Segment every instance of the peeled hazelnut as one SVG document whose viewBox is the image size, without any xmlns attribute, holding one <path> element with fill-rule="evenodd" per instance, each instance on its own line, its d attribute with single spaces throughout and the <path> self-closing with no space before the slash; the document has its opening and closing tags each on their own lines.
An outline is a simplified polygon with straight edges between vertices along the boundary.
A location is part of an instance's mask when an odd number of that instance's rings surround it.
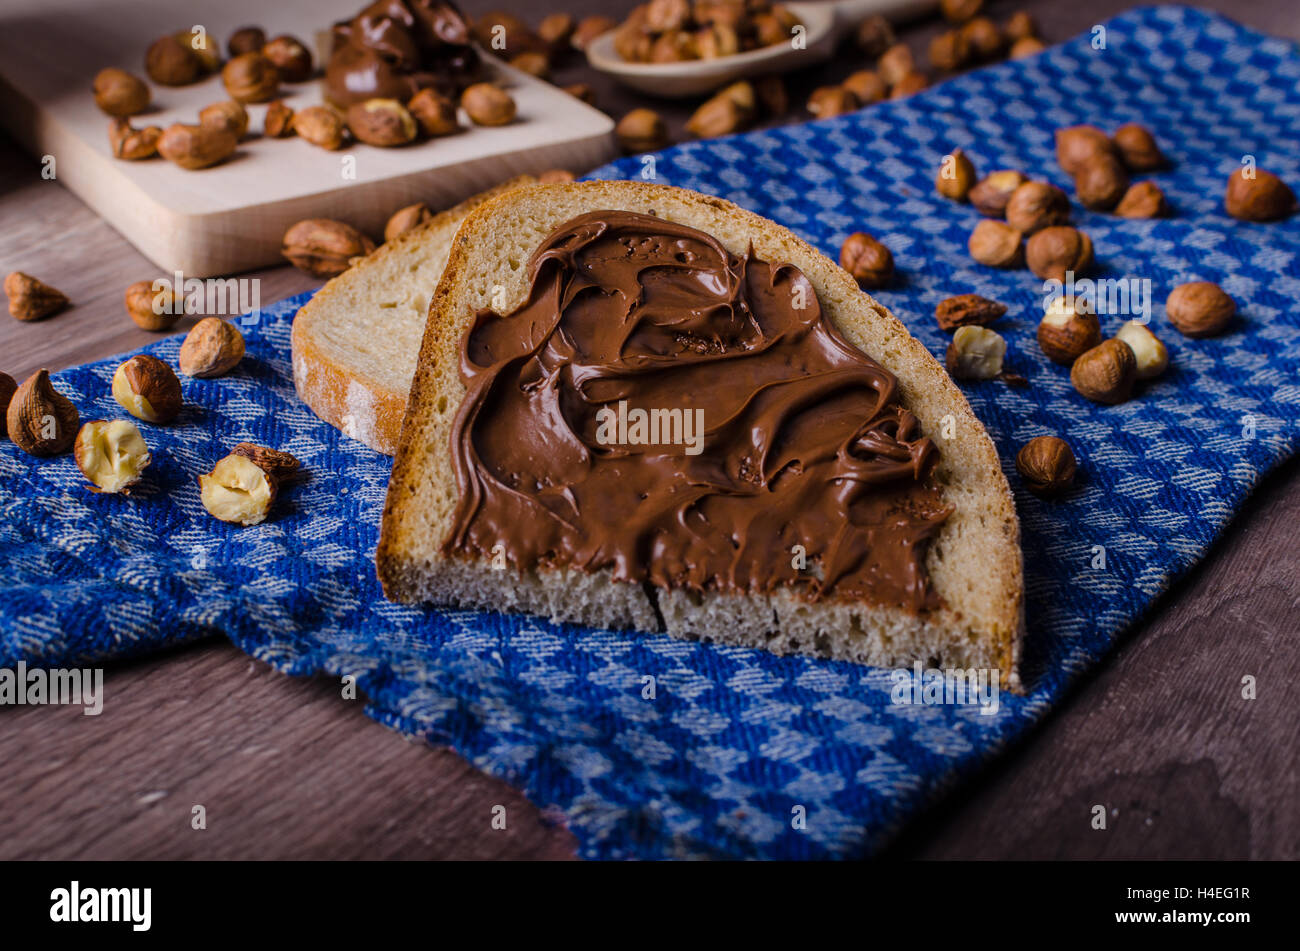
<svg viewBox="0 0 1300 951">
<path fill-rule="evenodd" d="M 380 147 L 395 147 L 408 144 L 415 139 L 417 132 L 416 122 L 404 105 L 398 100 L 376 98 L 353 104 L 347 109 L 346 120 L 349 129 L 356 139 L 367 144 Z"/>
<path fill-rule="evenodd" d="M 1005 210 L 1006 222 L 1024 234 L 1031 234 L 1044 228 L 1065 223 L 1069 217 L 1069 199 L 1060 188 L 1045 182 L 1026 182 L 1015 190 L 1008 199 Z"/>
<path fill-rule="evenodd" d="M 945 299 L 936 306 L 935 317 L 941 329 L 945 331 L 952 331 L 962 326 L 982 326 L 994 322 L 1006 313 L 1007 307 L 1000 303 L 975 294 L 964 294 Z"/>
<path fill-rule="evenodd" d="M 843 81 L 842 86 L 853 94 L 861 105 L 868 105 L 883 100 L 887 95 L 888 89 L 877 73 L 872 70 L 860 70 L 852 74 Z"/>
<path fill-rule="evenodd" d="M 733 97 L 720 93 L 705 101 L 692 115 L 686 124 L 687 132 L 698 138 L 709 138 L 732 134 L 741 131 L 749 125 L 753 116 L 753 111 L 746 111 Z"/>
<path fill-rule="evenodd" d="M 1075 178 L 1075 189 L 1081 203 L 1086 207 L 1096 210 L 1108 210 L 1115 207 L 1128 189 L 1129 179 L 1123 163 L 1111 153 L 1099 153 L 1084 165 Z"/>
<path fill-rule="evenodd" d="M 625 152 L 634 153 L 659 150 L 668 144 L 668 134 L 666 125 L 658 113 L 646 108 L 637 108 L 627 113 L 618 123 L 615 129 L 615 133 L 620 145 Z"/>
<path fill-rule="evenodd" d="M 6 276 L 3 286 L 8 299 L 8 311 L 15 319 L 25 322 L 34 322 L 50 316 L 69 306 L 69 299 L 59 290 L 23 272 L 14 271 Z"/>
<path fill-rule="evenodd" d="M 904 43 L 896 43 L 884 52 L 880 57 L 877 64 L 877 72 L 886 86 L 893 87 L 906 76 L 915 71 L 915 59 L 909 47 Z"/>
<path fill-rule="evenodd" d="M 1145 127 L 1135 123 L 1130 123 L 1117 128 L 1112 137 L 1113 142 L 1127 168 L 1133 171 L 1155 171 L 1165 166 L 1166 160 L 1159 148 L 1151 132 Z"/>
<path fill-rule="evenodd" d="M 169 365 L 150 355 L 137 355 L 122 363 L 113 376 L 111 389 L 114 399 L 130 414 L 147 422 L 158 424 L 170 422 L 179 414 L 182 404 L 181 386 L 175 373 Z"/>
<path fill-rule="evenodd" d="M 245 345 L 242 335 L 232 323 L 216 317 L 208 317 L 201 320 L 191 329 L 181 347 L 178 361 L 181 372 L 190 377 L 207 378 L 222 376 L 237 365 L 245 354 Z"/>
<path fill-rule="evenodd" d="M 156 126 L 149 126 L 142 129 L 134 129 L 127 118 L 117 118 L 110 124 L 109 135 L 110 144 L 114 157 L 126 160 L 141 160 L 158 155 L 158 143 L 164 131 Z"/>
<path fill-rule="evenodd" d="M 1093 245 L 1088 235 L 1070 226 L 1053 226 L 1045 229 L 1031 236 L 1026 244 L 1025 253 L 1026 261 L 1031 272 L 1043 280 L 1056 280 L 1065 281 L 1068 273 L 1082 274 L 1093 264 Z"/>
<path fill-rule="evenodd" d="M 861 106 L 854 93 L 842 86 L 824 86 L 814 90 L 807 103 L 807 109 L 813 115 L 821 119 L 834 117 L 857 110 Z"/>
<path fill-rule="evenodd" d="M 543 80 L 548 79 L 550 75 L 550 64 L 547 56 L 543 53 L 530 51 L 518 54 L 510 60 L 510 65 L 523 72 Z"/>
<path fill-rule="evenodd" d="M 53 388 L 47 369 L 41 369 L 17 388 L 9 401 L 6 413 L 6 425 L 8 436 L 19 448 L 32 455 L 41 457 L 57 455 L 71 447 L 76 437 L 80 416 L 72 402 Z"/>
<path fill-rule="evenodd" d="M 1137 376 L 1136 359 L 1133 350 L 1125 343 L 1116 339 L 1109 339 L 1080 355 L 1071 368 L 1070 379 L 1076 390 L 1090 401 L 1111 405 L 1121 403 L 1129 399 Z"/>
<path fill-rule="evenodd" d="M 616 28 L 618 23 L 608 16 L 596 15 L 584 18 L 580 21 L 575 29 L 571 39 L 572 46 L 579 51 L 584 51 L 590 41 Z"/>
<path fill-rule="evenodd" d="M 193 83 L 202 77 L 206 70 L 205 61 L 191 45 L 174 35 L 161 37 L 152 43 L 146 53 L 145 70 L 151 80 L 164 86 L 181 86 Z"/>
<path fill-rule="evenodd" d="M 265 33 L 260 27 L 242 27 L 235 31 L 228 40 L 227 47 L 229 56 L 233 58 L 246 53 L 255 52 L 260 52 L 266 43 Z"/>
<path fill-rule="evenodd" d="M 384 241 L 388 242 L 408 232 L 430 220 L 434 217 L 434 213 L 425 202 L 418 202 L 400 209 L 389 218 L 384 230 Z"/>
<path fill-rule="evenodd" d="M 693 37 L 694 50 L 700 59 L 710 59 L 737 54 L 740 50 L 741 40 L 735 29 L 725 24 L 713 24 L 696 31 Z M 651 61 L 658 61 L 659 45 L 657 42 L 651 52 Z M 688 43 L 682 53 L 683 58 L 690 58 L 690 44 Z"/>
<path fill-rule="evenodd" d="M 561 169 L 557 168 L 544 171 L 538 174 L 537 179 L 539 183 L 546 184 L 568 183 L 576 181 L 576 177 L 573 172 L 566 169 Z"/>
<path fill-rule="evenodd" d="M 1069 445 L 1062 439 L 1052 436 L 1040 436 L 1031 440 L 1022 447 L 1016 458 L 1016 468 L 1030 492 L 1041 497 L 1049 498 L 1058 496 L 1068 491 L 1073 484 L 1077 469 L 1076 459 Z"/>
<path fill-rule="evenodd" d="M 1005 217 L 1006 207 L 1011 195 L 1028 180 L 1020 171 L 1010 170 L 999 170 L 990 174 L 976 183 L 971 189 L 968 196 L 971 203 L 981 214 L 993 218 Z"/>
<path fill-rule="evenodd" d="M 232 59 L 223 67 L 221 76 L 223 84 L 231 98 L 244 103 L 254 103 L 265 102 L 275 98 L 279 88 L 280 76 L 274 63 L 266 56 L 260 53 L 246 53 Z"/>
<path fill-rule="evenodd" d="M 168 282 L 161 282 L 166 285 L 155 291 L 153 282 L 145 280 L 130 285 L 125 291 L 125 308 L 134 322 L 143 329 L 156 332 L 169 330 L 185 313 L 185 299 Z"/>
<path fill-rule="evenodd" d="M 936 180 L 936 189 L 941 195 L 956 201 L 966 201 L 970 192 L 976 181 L 976 171 L 972 162 L 962 149 L 957 148 L 943 158 Z"/>
<path fill-rule="evenodd" d="M 1100 344 L 1102 340 L 1099 320 L 1091 311 L 1080 308 L 1073 298 L 1059 297 L 1054 299 L 1038 327 L 1037 338 L 1040 348 L 1047 357 L 1058 364 L 1069 366 L 1080 356 Z"/>
<path fill-rule="evenodd" d="M 860 231 L 849 236 L 842 246 L 840 254 L 840 265 L 853 276 L 860 285 L 869 288 L 878 288 L 887 285 L 892 279 L 894 272 L 894 263 L 892 254 L 888 248 L 873 237 Z"/>
<path fill-rule="evenodd" d="M 265 520 L 278 493 L 278 480 L 244 455 L 231 454 L 219 461 L 210 473 L 198 477 L 202 504 L 209 513 L 223 521 L 244 526 L 256 525 Z"/>
<path fill-rule="evenodd" d="M 371 253 L 375 248 L 373 241 L 356 229 L 343 222 L 327 219 L 314 218 L 298 222 L 287 230 L 282 241 L 282 254 L 295 266 L 318 278 L 334 277 L 346 271 L 355 260 Z"/>
<path fill-rule="evenodd" d="M 301 42 L 291 35 L 281 35 L 267 42 L 260 53 L 273 64 L 280 80 L 289 83 L 299 83 L 307 81 L 311 76 L 313 68 L 313 60 L 310 52 Z"/>
<path fill-rule="evenodd" d="M 923 73 L 915 71 L 906 75 L 890 88 L 890 99 L 898 99 L 907 97 L 928 88 L 929 80 Z"/>
<path fill-rule="evenodd" d="M 1168 366 L 1168 355 L 1166 347 L 1151 331 L 1149 327 L 1135 320 L 1124 323 L 1116 335 L 1116 339 L 1125 342 L 1132 350 L 1136 359 L 1137 378 L 1143 380 L 1155 378 L 1162 374 Z"/>
<path fill-rule="evenodd" d="M 346 140 L 345 131 L 347 127 L 342 115 L 329 106 L 316 105 L 303 108 L 294 113 L 292 120 L 292 128 L 299 136 L 312 144 L 328 150 L 336 150 L 342 147 Z"/>
<path fill-rule="evenodd" d="M 557 51 L 568 45 L 576 27 L 576 22 L 570 14 L 561 12 L 547 15 L 539 23 L 537 31 L 538 36 L 548 44 L 552 50 Z"/>
<path fill-rule="evenodd" d="M 567 85 L 562 87 L 563 91 L 591 106 L 595 106 L 596 102 L 596 97 L 595 90 L 588 83 L 576 83 Z"/>
<path fill-rule="evenodd" d="M 220 51 L 218 45 L 201 27 L 188 30 L 182 30 L 174 34 L 176 39 L 194 51 L 199 58 L 202 65 L 202 70 L 204 75 L 214 72 L 221 66 Z"/>
<path fill-rule="evenodd" d="M 1136 219 L 1143 219 L 1163 217 L 1170 213 L 1164 194 L 1154 182 L 1144 181 L 1131 185 L 1113 211 L 1117 216 Z"/>
<path fill-rule="evenodd" d="M 934 68 L 944 71 L 955 71 L 960 69 L 971 60 L 971 52 L 965 34 L 957 30 L 948 30 L 934 37 L 930 42 L 928 50 L 930 63 Z"/>
<path fill-rule="evenodd" d="M 962 23 L 977 15 L 983 7 L 983 0 L 942 0 L 939 4 L 941 12 L 946 19 L 953 23 Z"/>
<path fill-rule="evenodd" d="M 1003 35 L 991 18 L 981 16 L 972 19 L 961 27 L 961 31 L 966 41 L 972 58 L 978 61 L 986 61 L 994 59 L 1001 53 L 1003 46 Z"/>
<path fill-rule="evenodd" d="M 1243 168 L 1230 174 L 1225 195 L 1225 208 L 1230 215 L 1238 219 L 1261 222 L 1277 220 L 1287 217 L 1296 210 L 1296 196 L 1290 187 L 1275 175 L 1262 169 L 1253 169 L 1253 177 L 1246 178 L 1248 170 Z"/>
<path fill-rule="evenodd" d="M 231 454 L 245 457 L 278 480 L 285 481 L 292 479 L 300 471 L 300 463 L 298 459 L 287 452 L 248 442 L 241 442 L 232 449 Z"/>
<path fill-rule="evenodd" d="M 206 168 L 221 162 L 233 154 L 238 145 L 238 137 L 227 128 L 214 125 L 192 125 L 177 123 L 168 127 L 157 140 L 157 149 L 159 154 L 183 168 L 194 170 Z"/>
<path fill-rule="evenodd" d="M 860 23 L 855 34 L 855 41 L 859 50 L 867 57 L 878 58 L 897 42 L 895 34 L 890 24 L 883 16 L 876 14 L 867 18 Z"/>
<path fill-rule="evenodd" d="M 757 93 L 754 86 L 748 81 L 742 80 L 731 84 L 719 91 L 717 95 L 729 98 L 739 107 L 746 121 L 751 121 L 757 117 L 758 111 Z"/>
<path fill-rule="evenodd" d="M 93 92 L 96 103 L 102 111 L 112 116 L 122 117 L 134 115 L 144 110 L 150 102 L 150 92 L 147 84 L 128 72 L 114 68 L 107 68 L 100 71 L 96 76 L 93 83 Z"/>
<path fill-rule="evenodd" d="M 1026 11 L 1021 10 L 1013 14 L 1004 24 L 1003 31 L 1008 40 L 1014 41 L 1026 38 L 1035 38 L 1040 36 L 1036 20 Z"/>
<path fill-rule="evenodd" d="M 106 493 L 130 495 L 130 489 L 140 481 L 143 471 L 152 461 L 148 448 L 137 427 L 128 420 L 96 420 L 85 423 L 76 436 L 74 454 L 77 466 L 91 484 L 94 491 Z"/>
<path fill-rule="evenodd" d="M 1046 47 L 1040 40 L 1034 37 L 1028 37 L 1014 41 L 1008 53 L 1009 59 L 1021 59 L 1036 55 L 1044 51 Z"/>
<path fill-rule="evenodd" d="M 263 132 L 266 136 L 276 138 L 287 137 L 293 133 L 293 126 L 294 112 L 282 100 L 273 100 L 268 106 L 264 118 Z"/>
<path fill-rule="evenodd" d="M 209 105 L 199 112 L 200 125 L 219 128 L 230 132 L 238 139 L 243 138 L 247 131 L 249 120 L 247 111 L 241 103 L 231 100 L 226 100 Z"/>
<path fill-rule="evenodd" d="M 436 137 L 456 132 L 459 128 L 456 105 L 453 101 L 430 88 L 426 88 L 416 93 L 407 104 L 407 109 L 426 135 Z"/>
<path fill-rule="evenodd" d="M 1199 338 L 1214 336 L 1223 332 L 1236 314 L 1236 303 L 1217 284 L 1210 282 L 1190 282 L 1177 286 L 1169 295 L 1166 302 L 1167 316 L 1176 329 L 1186 337 Z"/>
<path fill-rule="evenodd" d="M 990 219 L 979 221 L 968 241 L 968 249 L 973 259 L 982 264 L 1000 268 L 1016 268 L 1023 265 L 1022 233 L 1006 223 Z"/>
<path fill-rule="evenodd" d="M 0 439 L 7 438 L 7 425 L 6 412 L 9 404 L 18 388 L 15 380 L 7 374 L 0 372 Z"/>
<path fill-rule="evenodd" d="M 946 368 L 953 379 L 972 379 L 981 380 L 992 379 L 1001 374 L 1006 347 L 1006 341 L 996 332 L 980 326 L 964 326 L 957 329 L 946 353 Z"/>
</svg>

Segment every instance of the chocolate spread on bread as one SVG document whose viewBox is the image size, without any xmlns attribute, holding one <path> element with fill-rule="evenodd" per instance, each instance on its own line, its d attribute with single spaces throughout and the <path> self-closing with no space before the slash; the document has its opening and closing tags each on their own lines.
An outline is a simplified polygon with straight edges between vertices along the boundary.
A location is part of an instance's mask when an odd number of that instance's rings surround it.
<svg viewBox="0 0 1300 951">
<path fill-rule="evenodd" d="M 939 451 L 899 401 L 896 377 L 847 342 L 823 314 L 812 285 L 796 266 L 730 254 L 716 238 L 690 227 L 624 211 L 597 211 L 578 216 L 553 232 L 527 262 L 531 288 L 527 301 L 510 315 L 479 311 L 462 339 L 460 376 L 467 389 L 450 436 L 459 496 L 443 554 L 485 559 L 503 556 L 513 568 L 610 569 L 617 580 L 692 590 L 752 594 L 789 586 L 805 597 L 862 600 L 923 611 L 939 606 L 924 567 L 926 548 L 952 510 L 931 478 Z"/>
<path fill-rule="evenodd" d="M 342 107 L 374 98 L 391 98 L 406 102 L 420 89 L 430 87 L 452 96 L 471 81 L 478 64 L 478 55 L 470 44 L 469 27 L 460 12 L 449 0 L 380 0 L 364 8 L 356 17 L 333 25 L 333 49 L 326 67 L 325 98 Z"/>
</svg>

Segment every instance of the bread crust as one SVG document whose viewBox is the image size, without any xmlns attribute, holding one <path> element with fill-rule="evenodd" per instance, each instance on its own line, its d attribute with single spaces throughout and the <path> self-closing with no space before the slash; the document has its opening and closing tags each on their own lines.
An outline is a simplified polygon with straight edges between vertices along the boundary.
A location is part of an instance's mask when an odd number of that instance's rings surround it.
<svg viewBox="0 0 1300 951">
<path fill-rule="evenodd" d="M 936 475 L 956 509 L 926 555 L 933 585 L 948 607 L 923 620 L 899 610 L 842 603 L 811 605 L 785 590 L 767 598 L 711 592 L 644 591 L 599 571 L 587 576 L 627 597 L 625 606 L 607 611 L 602 623 L 761 646 L 781 652 L 812 651 L 879 665 L 938 660 L 940 666 L 1000 668 L 1007 688 L 1019 691 L 1018 666 L 1023 626 L 1023 581 L 1018 518 L 994 445 L 958 387 L 919 341 L 882 305 L 860 290 L 848 273 L 786 229 L 721 199 L 666 186 L 621 181 L 531 186 L 484 204 L 461 224 L 433 299 L 384 509 L 376 566 L 387 597 L 400 601 L 428 600 L 549 615 L 554 619 L 592 623 L 593 606 L 567 599 L 558 572 L 495 572 L 439 556 L 458 492 L 450 467 L 449 425 L 465 392 L 457 374 L 459 341 L 475 306 L 463 298 L 485 293 L 484 244 L 521 241 L 503 228 L 529 229 L 527 243 L 534 249 L 550 230 L 582 211 L 609 209 L 655 213 L 711 233 L 735 253 L 745 253 L 748 238 L 760 259 L 793 263 L 805 272 L 842 335 L 898 376 L 902 400 L 942 449 Z M 518 303 L 526 291 L 522 263 L 511 259 L 509 307 Z M 655 627 L 646 624 L 647 611 L 663 621 Z M 953 438 L 938 438 L 946 424 Z M 431 472 L 444 476 L 432 486 Z"/>
</svg>

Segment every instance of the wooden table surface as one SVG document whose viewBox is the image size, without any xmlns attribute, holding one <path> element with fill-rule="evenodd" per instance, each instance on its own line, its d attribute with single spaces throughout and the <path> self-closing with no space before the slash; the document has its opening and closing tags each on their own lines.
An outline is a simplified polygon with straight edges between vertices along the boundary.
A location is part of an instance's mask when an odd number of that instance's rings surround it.
<svg viewBox="0 0 1300 951">
<path fill-rule="evenodd" d="M 360 702 L 342 700 L 335 682 L 287 679 L 220 639 L 107 667 L 103 715 L 85 718 L 78 707 L 14 707 L 0 713 L 0 858 L 565 858 L 573 855 L 573 836 L 507 785 L 480 773 L 452 752 L 407 741 L 364 716 Z M 1156 604 L 1148 617 L 1031 735 L 910 825 L 886 855 L 925 858 L 1299 858 L 1300 640 L 1296 566 L 1300 561 L 1300 466 L 1294 461 L 1266 479 L 1204 562 Z M 0 316 L 0 368 L 21 380 L 41 366 L 57 369 L 133 348 L 152 339 L 125 318 L 121 296 L 128 283 L 158 276 L 150 263 L 55 181 L 42 180 L 38 161 L 0 137 L 0 274 L 22 269 L 48 280 L 72 297 L 74 308 L 41 324 L 22 324 Z M 1068 38 L 1129 5 L 1116 0 L 992 3 L 999 18 L 1022 6 L 1035 13 L 1049 42 Z M 1205 3 L 1259 29 L 1300 40 L 1300 21 L 1290 0 L 1215 0 Z M 607 84 L 577 63 L 558 73 L 558 82 L 592 81 L 600 105 L 616 117 L 642 101 Z M 265 303 L 315 286 L 313 279 L 286 267 L 257 272 Z M 791 82 L 794 121 L 807 90 L 864 65 L 845 57 Z M 627 10 L 631 0 L 576 0 L 543 7 L 581 14 Z M 500 7 L 536 19 L 542 6 L 515 0 L 466 3 L 469 13 Z M 940 26 L 929 21 L 903 33 L 919 52 Z M 1093 831 L 1089 821 L 1095 803 L 1111 812 L 1108 831 Z M 690 107 L 657 103 L 679 132 Z M 1242 700 L 1238 684 L 1245 673 L 1258 678 L 1258 699 Z M 206 807 L 207 829 L 195 832 L 189 820 L 195 803 Z M 497 804 L 507 807 L 507 829 L 492 830 L 490 811 Z"/>
</svg>

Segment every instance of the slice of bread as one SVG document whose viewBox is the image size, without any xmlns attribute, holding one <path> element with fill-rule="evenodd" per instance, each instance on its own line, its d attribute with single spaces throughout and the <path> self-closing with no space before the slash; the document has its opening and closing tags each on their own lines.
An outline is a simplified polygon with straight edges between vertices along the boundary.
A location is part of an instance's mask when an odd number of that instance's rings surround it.
<svg viewBox="0 0 1300 951">
<path fill-rule="evenodd" d="M 490 199 L 537 179 L 526 174 L 468 199 L 384 245 L 321 288 L 295 315 L 291 336 L 292 361 L 295 386 L 299 396 L 318 417 L 379 452 L 391 455 L 395 453 L 432 294 L 441 276 L 455 232 L 469 213 Z"/>
<path fill-rule="evenodd" d="M 455 237 L 444 276 L 435 293 L 385 505 L 376 565 L 388 598 L 529 613 L 593 626 L 657 631 L 785 652 L 807 652 L 881 666 L 908 666 L 917 661 L 942 668 L 1000 669 L 1002 686 L 1016 690 L 1022 626 L 1023 581 L 1018 519 L 993 443 L 962 394 L 932 356 L 882 305 L 861 291 L 849 274 L 789 231 L 723 200 L 680 189 L 639 183 L 595 182 L 529 186 L 486 204 L 468 217 Z M 458 373 L 462 335 L 478 309 L 515 310 L 528 296 L 528 258 L 553 230 L 579 214 L 599 210 L 621 210 L 649 214 L 700 229 L 740 256 L 751 246 L 760 260 L 794 264 L 810 279 L 824 312 L 846 339 L 897 376 L 902 400 L 941 449 L 934 477 L 954 509 L 925 556 L 931 583 L 946 606 L 926 615 L 853 601 L 810 601 L 785 588 L 770 595 L 703 593 L 615 581 L 608 571 L 536 570 L 520 573 L 441 554 L 458 503 L 449 433 L 465 390 Z"/>
</svg>

